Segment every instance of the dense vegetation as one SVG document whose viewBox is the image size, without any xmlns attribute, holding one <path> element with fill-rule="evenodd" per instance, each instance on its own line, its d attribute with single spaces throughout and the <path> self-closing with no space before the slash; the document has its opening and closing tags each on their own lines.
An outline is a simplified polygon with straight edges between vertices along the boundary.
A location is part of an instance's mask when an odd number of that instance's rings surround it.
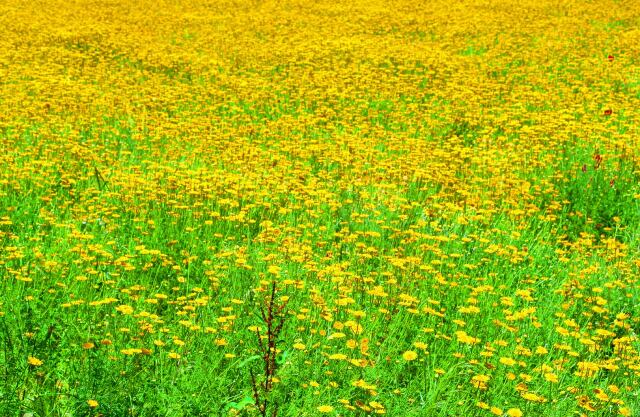
<svg viewBox="0 0 640 417">
<path fill-rule="evenodd" d="M 636 416 L 640 411 L 640 55 L 640 9 L 634 1 L 465 0 L 461 1 L 203 1 L 6 1 L 0 3 L 0 276 L 0 415 L 5 416 L 398 416 Z"/>
</svg>

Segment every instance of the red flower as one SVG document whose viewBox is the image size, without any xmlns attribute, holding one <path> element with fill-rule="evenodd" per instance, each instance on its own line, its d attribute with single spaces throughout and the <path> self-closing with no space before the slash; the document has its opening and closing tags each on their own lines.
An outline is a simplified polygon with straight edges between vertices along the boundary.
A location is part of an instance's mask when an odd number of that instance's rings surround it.
<svg viewBox="0 0 640 417">
<path fill-rule="evenodd" d="M 611 109 L 607 109 L 604 111 L 604 115 L 608 116 L 612 114 L 612 110 Z"/>
<path fill-rule="evenodd" d="M 614 60 L 614 56 L 612 55 L 608 55 L 608 60 L 609 62 L 613 62 Z"/>
<path fill-rule="evenodd" d="M 596 169 L 597 170 L 602 162 L 603 158 L 600 154 L 595 154 L 593 158 L 595 162 L 594 165 L 594 169 Z"/>
</svg>

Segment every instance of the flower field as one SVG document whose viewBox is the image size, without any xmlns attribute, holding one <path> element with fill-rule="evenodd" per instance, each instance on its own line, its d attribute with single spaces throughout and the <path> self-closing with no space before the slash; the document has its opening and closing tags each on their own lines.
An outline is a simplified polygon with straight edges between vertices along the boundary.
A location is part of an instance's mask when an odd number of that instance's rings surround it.
<svg viewBox="0 0 640 417">
<path fill-rule="evenodd" d="M 305 0 L 47 1 L 6 0 L 0 3 L 0 233 L 0 416 L 33 417 L 64 416 L 295 416 L 492 417 L 640 416 L 640 8 L 635 1 L 466 0 L 452 1 Z"/>
</svg>

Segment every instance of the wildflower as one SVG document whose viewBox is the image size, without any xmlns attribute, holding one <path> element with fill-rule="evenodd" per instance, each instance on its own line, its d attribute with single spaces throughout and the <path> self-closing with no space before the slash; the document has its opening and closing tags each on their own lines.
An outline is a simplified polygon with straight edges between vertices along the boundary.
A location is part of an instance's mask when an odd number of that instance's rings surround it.
<svg viewBox="0 0 640 417">
<path fill-rule="evenodd" d="M 537 346 L 535 350 L 535 353 L 539 355 L 544 355 L 548 353 L 548 351 L 545 347 L 541 346 Z"/>
<path fill-rule="evenodd" d="M 34 366 L 34 367 L 41 366 L 43 363 L 43 361 L 35 357 L 31 356 L 29 356 L 27 362 L 28 360 L 29 365 Z"/>
<path fill-rule="evenodd" d="M 475 388 L 482 390 L 486 390 L 487 388 L 487 384 L 490 379 L 490 376 L 481 374 L 479 375 L 472 376 L 471 383 Z"/>
<path fill-rule="evenodd" d="M 471 345 L 479 343 L 481 340 L 478 338 L 473 337 L 469 336 L 466 332 L 462 331 L 456 331 L 455 333 L 458 341 L 465 344 L 471 344 Z"/>
<path fill-rule="evenodd" d="M 490 412 L 495 415 L 500 416 L 504 415 L 503 414 L 503 410 L 500 408 L 493 406 L 490 408 Z"/>
<path fill-rule="evenodd" d="M 322 406 L 318 406 L 317 409 L 320 413 L 329 413 L 333 411 L 334 409 L 335 408 L 329 405 L 320 405 Z"/>
<path fill-rule="evenodd" d="M 94 408 L 98 407 L 99 403 L 95 400 L 94 399 L 91 399 L 87 400 L 87 405 L 88 403 L 89 407 Z"/>
<path fill-rule="evenodd" d="M 598 154 L 595 154 L 593 158 L 594 158 L 594 169 L 596 169 L 597 170 L 600 166 L 603 160 L 603 159 L 602 155 Z"/>
<path fill-rule="evenodd" d="M 530 392 L 526 392 L 521 395 L 525 400 L 533 402 L 546 402 L 546 399 L 542 396 Z"/>
<path fill-rule="evenodd" d="M 522 411 L 518 408 L 511 408 L 507 410 L 506 415 L 509 417 L 522 417 L 523 415 Z"/>
<path fill-rule="evenodd" d="M 517 363 L 514 359 L 506 357 L 502 357 L 499 361 L 503 364 L 508 366 L 512 366 L 516 364 Z"/>
<path fill-rule="evenodd" d="M 121 305 L 115 308 L 115 310 L 125 315 L 129 315 L 133 313 L 134 309 L 134 308 L 128 305 Z"/>
<path fill-rule="evenodd" d="M 629 407 L 621 407 L 618 409 L 618 413 L 623 416 L 625 417 L 629 417 L 632 415 Z"/>
<path fill-rule="evenodd" d="M 372 408 L 377 409 L 384 409 L 384 405 L 376 401 L 370 401 L 369 404 Z"/>
<path fill-rule="evenodd" d="M 486 410 L 490 409 L 490 407 L 487 403 L 483 402 L 478 402 L 477 401 L 476 406 L 482 409 L 486 409 Z"/>
<path fill-rule="evenodd" d="M 402 356 L 405 361 L 412 361 L 416 359 L 418 355 L 417 354 L 415 351 L 405 351 Z"/>
<path fill-rule="evenodd" d="M 417 341 L 418 342 L 414 342 L 413 346 L 419 349 L 426 350 L 427 348 L 427 344 L 423 342 Z"/>
<path fill-rule="evenodd" d="M 273 265 L 268 267 L 268 272 L 271 274 L 275 275 L 279 275 L 281 268 L 277 266 Z"/>
</svg>

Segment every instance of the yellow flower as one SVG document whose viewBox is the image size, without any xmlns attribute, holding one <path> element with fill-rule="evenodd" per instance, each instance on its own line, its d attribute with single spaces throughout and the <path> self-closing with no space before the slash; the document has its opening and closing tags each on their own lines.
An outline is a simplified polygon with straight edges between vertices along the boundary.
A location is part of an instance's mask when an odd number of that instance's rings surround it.
<svg viewBox="0 0 640 417">
<path fill-rule="evenodd" d="M 380 409 L 384 409 L 384 407 L 381 403 L 374 401 L 369 402 L 369 404 L 372 408 L 380 410 Z"/>
<path fill-rule="evenodd" d="M 28 360 L 29 365 L 35 366 L 39 366 L 43 364 L 43 361 L 35 357 L 29 355 Z"/>
<path fill-rule="evenodd" d="M 414 346 L 419 349 L 426 350 L 427 348 L 427 344 L 423 342 L 418 341 L 413 343 Z"/>
<path fill-rule="evenodd" d="M 482 390 L 486 390 L 487 388 L 487 384 L 490 380 L 490 376 L 481 374 L 480 375 L 476 375 L 471 378 L 471 384 L 475 387 Z"/>
<path fill-rule="evenodd" d="M 487 403 L 483 402 L 478 402 L 477 401 L 476 406 L 482 409 L 490 409 L 490 407 Z"/>
<path fill-rule="evenodd" d="M 497 407 L 493 406 L 492 408 L 491 406 L 490 412 L 495 415 L 500 416 L 503 414 L 503 410 Z"/>
<path fill-rule="evenodd" d="M 481 340 L 478 338 L 473 337 L 468 335 L 466 332 L 462 331 L 456 331 L 455 333 L 458 341 L 462 343 L 469 344 L 473 345 L 479 343 Z"/>
<path fill-rule="evenodd" d="M 505 413 L 510 417 L 522 417 L 523 415 L 522 411 L 518 408 L 511 408 Z"/>
<path fill-rule="evenodd" d="M 366 367 L 368 362 L 367 361 L 366 359 L 357 359 L 353 358 L 355 359 L 350 359 L 349 362 L 350 363 L 355 366 L 360 367 Z"/>
<path fill-rule="evenodd" d="M 128 305 L 120 305 L 114 309 L 117 311 L 118 311 L 124 315 L 129 315 L 133 313 L 134 312 L 134 308 Z"/>
<path fill-rule="evenodd" d="M 87 402 L 88 406 L 92 408 L 98 407 L 99 403 L 96 400 L 90 399 Z"/>
<path fill-rule="evenodd" d="M 273 265 L 268 267 L 268 272 L 275 275 L 279 275 L 281 268 L 277 266 Z"/>
<path fill-rule="evenodd" d="M 293 346 L 294 349 L 301 350 L 303 350 L 307 347 L 304 344 L 300 343 L 295 343 Z"/>
<path fill-rule="evenodd" d="M 545 402 L 546 400 L 544 397 L 530 392 L 526 392 L 521 394 L 522 398 L 529 401 L 536 402 Z"/>
<path fill-rule="evenodd" d="M 405 351 L 402 356 L 405 361 L 412 361 L 416 359 L 418 355 L 417 354 L 415 351 Z"/>
<path fill-rule="evenodd" d="M 626 407 L 620 407 L 618 411 L 620 415 L 624 416 L 625 417 L 629 417 L 631 416 L 631 412 L 630 408 Z"/>
<path fill-rule="evenodd" d="M 334 407 L 327 405 L 317 406 L 317 410 L 322 413 L 329 413 L 333 411 L 334 409 Z"/>
<path fill-rule="evenodd" d="M 170 352 L 168 355 L 169 358 L 174 359 L 180 359 L 181 357 L 181 355 L 177 353 L 173 352 Z"/>
<path fill-rule="evenodd" d="M 508 366 L 512 366 L 516 364 L 517 363 L 514 359 L 506 357 L 502 357 L 499 361 L 503 364 Z"/>
</svg>

